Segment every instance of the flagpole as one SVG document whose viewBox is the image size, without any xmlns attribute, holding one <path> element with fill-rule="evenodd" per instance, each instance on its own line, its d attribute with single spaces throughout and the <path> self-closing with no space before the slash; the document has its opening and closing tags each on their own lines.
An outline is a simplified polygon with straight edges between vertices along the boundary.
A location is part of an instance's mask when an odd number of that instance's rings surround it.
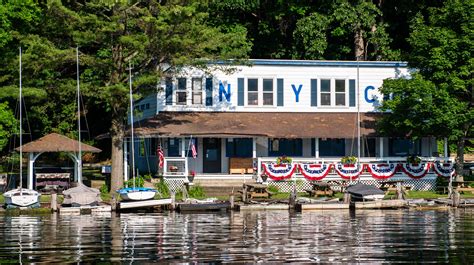
<svg viewBox="0 0 474 265">
<path fill-rule="evenodd" d="M 360 170 L 360 158 L 361 154 L 360 145 L 360 137 L 361 139 L 360 132 L 360 100 L 359 81 L 359 57 L 357 57 L 357 153 L 358 158 L 357 160 L 358 170 Z M 360 176 L 359 174 L 358 181 L 359 183 L 360 181 Z"/>
</svg>

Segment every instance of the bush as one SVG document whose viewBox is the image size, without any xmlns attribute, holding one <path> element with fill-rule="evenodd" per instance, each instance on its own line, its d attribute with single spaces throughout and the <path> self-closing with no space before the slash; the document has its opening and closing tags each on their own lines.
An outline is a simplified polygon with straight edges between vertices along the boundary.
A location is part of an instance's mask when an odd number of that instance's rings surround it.
<svg viewBox="0 0 474 265">
<path fill-rule="evenodd" d="M 128 184 L 125 186 L 130 187 L 144 187 L 144 183 L 145 181 L 144 177 L 140 176 L 139 176 L 135 178 L 135 186 L 134 184 L 134 180 L 133 178 L 128 180 L 125 184 Z"/>
<path fill-rule="evenodd" d="M 274 185 L 269 185 L 267 188 L 268 191 L 274 193 L 278 193 L 279 191 L 279 187 Z"/>
<path fill-rule="evenodd" d="M 104 183 L 100 188 L 100 192 L 101 194 L 105 194 L 109 192 L 108 186 Z"/>
<path fill-rule="evenodd" d="M 160 178 L 160 181 L 156 183 L 155 182 L 155 187 L 159 193 L 160 193 L 162 197 L 168 197 L 170 196 L 170 192 L 168 184 L 165 182 L 163 178 Z"/>
<path fill-rule="evenodd" d="M 204 190 L 201 186 L 196 184 L 196 185 L 191 186 L 189 189 L 188 194 L 190 198 L 204 198 L 206 196 Z"/>
</svg>

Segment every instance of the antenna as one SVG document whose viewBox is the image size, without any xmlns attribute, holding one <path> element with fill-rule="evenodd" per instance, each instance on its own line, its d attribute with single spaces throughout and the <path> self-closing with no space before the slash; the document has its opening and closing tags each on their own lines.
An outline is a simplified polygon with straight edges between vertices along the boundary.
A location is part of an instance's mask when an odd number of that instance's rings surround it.
<svg viewBox="0 0 474 265">
<path fill-rule="evenodd" d="M 360 122 L 360 100 L 359 81 L 359 57 L 357 57 L 357 158 L 358 170 L 360 170 L 360 158 L 361 154 L 360 145 Z M 360 177 L 359 175 L 358 181 L 360 181 Z"/>
<path fill-rule="evenodd" d="M 81 139 L 81 129 L 80 108 L 80 80 L 79 75 L 80 77 L 79 68 L 79 51 L 77 46 L 76 49 L 76 60 L 77 80 L 77 108 L 78 114 L 77 112 L 78 124 L 78 158 L 77 175 L 78 173 L 77 179 L 78 183 L 82 183 L 82 160 Z"/>
</svg>

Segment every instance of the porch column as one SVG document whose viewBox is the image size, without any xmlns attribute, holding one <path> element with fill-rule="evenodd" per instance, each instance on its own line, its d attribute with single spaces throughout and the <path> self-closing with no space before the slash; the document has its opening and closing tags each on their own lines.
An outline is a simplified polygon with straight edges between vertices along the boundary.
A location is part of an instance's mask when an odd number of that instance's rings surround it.
<svg viewBox="0 0 474 265">
<path fill-rule="evenodd" d="M 34 153 L 29 153 L 28 166 L 28 175 L 27 188 L 29 189 L 33 189 L 33 173 L 35 157 L 34 158 Z"/>
<path fill-rule="evenodd" d="M 253 158 L 257 158 L 256 143 L 256 139 L 254 136 L 252 139 L 252 156 Z"/>
<path fill-rule="evenodd" d="M 186 157 L 186 153 L 185 142 L 185 137 L 182 137 L 181 140 L 181 144 L 182 142 L 181 147 L 181 157 L 184 157 L 182 158 Z"/>
<path fill-rule="evenodd" d="M 124 177 L 124 182 L 127 182 L 129 178 L 128 163 L 128 143 L 126 138 L 125 138 L 123 143 L 124 155 L 123 171 Z"/>
<path fill-rule="evenodd" d="M 384 144 L 383 137 L 380 137 L 379 140 L 379 157 L 382 158 L 384 157 L 384 152 L 383 154 L 384 150 L 383 146 Z"/>
<path fill-rule="evenodd" d="M 319 152 L 319 138 L 314 138 L 315 144 L 315 151 L 314 155 L 317 159 L 318 158 L 320 157 Z"/>
<path fill-rule="evenodd" d="M 448 141 L 446 137 L 444 139 L 444 156 L 445 158 L 448 157 Z"/>
</svg>

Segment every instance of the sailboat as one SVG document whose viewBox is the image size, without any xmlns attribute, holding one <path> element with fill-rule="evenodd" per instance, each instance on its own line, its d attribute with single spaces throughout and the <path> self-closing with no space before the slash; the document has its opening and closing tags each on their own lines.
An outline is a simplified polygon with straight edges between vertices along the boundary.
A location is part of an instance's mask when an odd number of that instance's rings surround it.
<svg viewBox="0 0 474 265">
<path fill-rule="evenodd" d="M 82 161 L 81 138 L 80 107 L 80 101 L 79 62 L 79 51 L 76 47 L 76 51 L 77 87 L 77 100 L 78 122 L 78 156 L 77 154 L 78 162 L 77 169 L 78 183 L 76 187 L 63 191 L 64 199 L 63 204 L 67 205 L 76 206 L 80 206 L 89 205 L 96 206 L 101 200 L 100 195 L 100 191 L 97 189 L 88 187 L 82 183 Z"/>
<path fill-rule="evenodd" d="M 19 113 L 19 133 L 20 145 L 19 149 L 20 165 L 19 173 L 20 183 L 19 188 L 8 191 L 3 194 L 7 208 L 26 207 L 34 208 L 39 207 L 39 198 L 40 194 L 35 190 L 23 188 L 22 173 L 22 157 L 23 153 L 22 144 L 23 146 L 22 139 L 22 63 L 21 59 L 22 53 L 21 47 L 20 46 L 19 55 L 19 106 L 20 104 Z"/>
<path fill-rule="evenodd" d="M 133 105 L 132 82 L 131 71 L 131 67 L 129 64 L 129 93 L 130 107 L 129 111 L 130 113 L 131 135 L 131 155 L 132 169 L 133 187 L 127 187 L 120 189 L 117 191 L 120 195 L 122 200 L 127 201 L 140 201 L 153 199 L 157 192 L 155 189 L 143 187 L 136 187 L 135 165 L 134 154 L 134 132 Z"/>
</svg>

